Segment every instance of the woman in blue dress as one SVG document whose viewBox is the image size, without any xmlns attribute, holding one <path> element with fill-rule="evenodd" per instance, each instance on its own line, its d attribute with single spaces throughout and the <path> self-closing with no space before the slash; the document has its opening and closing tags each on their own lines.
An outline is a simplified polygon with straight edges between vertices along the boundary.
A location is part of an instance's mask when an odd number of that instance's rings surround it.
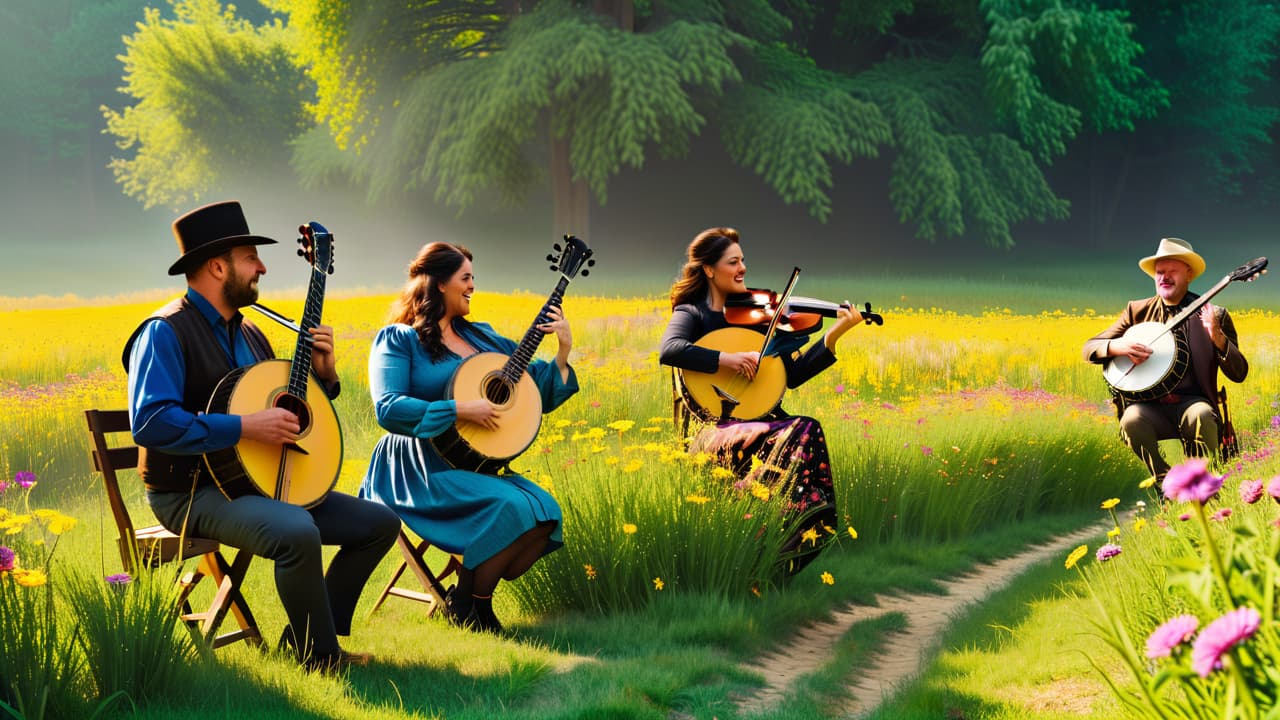
<svg viewBox="0 0 1280 720">
<path fill-rule="evenodd" d="M 503 627 L 492 611 L 492 595 L 500 580 L 513 580 L 528 570 L 541 556 L 563 546 L 561 507 L 547 491 L 517 474 L 492 475 L 453 468 L 429 441 L 463 419 L 496 430 L 498 415 L 493 405 L 484 398 L 460 401 L 445 399 L 451 378 L 464 359 L 478 352 L 513 353 L 516 343 L 497 334 L 488 324 L 467 321 L 474 285 L 471 253 L 460 246 L 436 241 L 424 246 L 409 266 L 409 280 L 391 309 L 390 324 L 379 331 L 370 350 L 369 383 L 378 423 L 388 432 L 374 448 L 359 495 L 391 506 L 413 532 L 434 545 L 463 559 L 458 581 L 446 600 L 446 614 L 454 625 L 499 633 Z M 551 307 L 537 328 L 556 337 L 559 345 L 554 361 L 536 360 L 527 368 L 541 393 L 543 412 L 552 411 L 578 390 L 576 375 L 567 362 L 572 343 L 570 328 L 559 307 Z"/>
</svg>

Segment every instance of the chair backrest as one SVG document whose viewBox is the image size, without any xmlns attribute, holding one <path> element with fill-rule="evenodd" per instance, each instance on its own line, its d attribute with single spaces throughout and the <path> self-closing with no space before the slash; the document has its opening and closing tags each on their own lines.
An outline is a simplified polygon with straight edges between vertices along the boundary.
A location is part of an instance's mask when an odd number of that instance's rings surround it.
<svg viewBox="0 0 1280 720">
<path fill-rule="evenodd" d="M 106 410 L 88 409 L 85 414 L 92 441 L 91 453 L 95 470 L 101 473 L 108 500 L 119 532 L 118 543 L 124 567 L 131 572 L 134 557 L 137 552 L 135 541 L 135 529 L 120 490 L 117 470 L 136 470 L 138 462 L 138 449 L 129 434 L 129 444 L 110 447 L 108 436 L 121 433 L 131 433 L 129 417 L 127 410 Z"/>
</svg>

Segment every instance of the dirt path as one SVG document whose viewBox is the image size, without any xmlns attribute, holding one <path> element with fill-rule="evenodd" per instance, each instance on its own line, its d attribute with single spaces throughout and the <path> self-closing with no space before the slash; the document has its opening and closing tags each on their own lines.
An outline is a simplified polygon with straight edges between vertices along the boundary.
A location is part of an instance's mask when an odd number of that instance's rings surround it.
<svg viewBox="0 0 1280 720">
<path fill-rule="evenodd" d="M 874 606 L 850 605 L 834 614 L 831 620 L 804 628 L 788 645 L 760 657 L 745 667 L 764 676 L 767 686 L 738 704 L 744 716 L 759 713 L 781 701 L 795 680 L 820 668 L 831 657 L 833 645 L 856 623 L 899 611 L 908 617 L 908 629 L 892 636 L 868 666 L 850 673 L 852 698 L 839 709 L 839 716 L 862 717 L 876 707 L 882 699 L 920 670 L 927 652 L 934 648 L 940 634 L 956 614 L 967 604 L 980 601 L 1002 588 L 1032 565 L 1050 557 L 1063 556 L 1071 548 L 1106 531 L 1110 525 L 1103 524 L 1081 530 L 1044 545 L 1031 546 L 1018 554 L 987 565 L 978 566 L 970 573 L 942 583 L 945 595 L 878 595 Z"/>
</svg>

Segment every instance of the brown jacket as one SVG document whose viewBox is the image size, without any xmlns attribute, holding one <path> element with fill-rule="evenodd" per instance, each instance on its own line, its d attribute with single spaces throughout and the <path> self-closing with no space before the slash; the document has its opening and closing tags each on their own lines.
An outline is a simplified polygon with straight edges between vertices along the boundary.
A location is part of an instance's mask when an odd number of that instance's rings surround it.
<svg viewBox="0 0 1280 720">
<path fill-rule="evenodd" d="M 1209 335 L 1197 317 L 1188 318 L 1184 323 L 1196 379 L 1207 395 L 1212 398 L 1216 396 L 1217 376 L 1219 368 L 1227 378 L 1236 383 L 1244 382 L 1248 372 L 1248 363 L 1238 347 L 1237 332 L 1226 308 L 1216 308 L 1219 326 L 1227 338 L 1226 351 L 1220 354 L 1215 348 Z M 1157 295 L 1146 299 L 1131 301 L 1112 326 L 1085 343 L 1083 353 L 1085 360 L 1092 363 L 1102 364 L 1110 360 L 1105 355 L 1107 342 L 1122 336 L 1130 326 L 1155 319 L 1160 299 Z M 1200 296 L 1190 292 L 1187 297 L 1191 302 Z"/>
</svg>

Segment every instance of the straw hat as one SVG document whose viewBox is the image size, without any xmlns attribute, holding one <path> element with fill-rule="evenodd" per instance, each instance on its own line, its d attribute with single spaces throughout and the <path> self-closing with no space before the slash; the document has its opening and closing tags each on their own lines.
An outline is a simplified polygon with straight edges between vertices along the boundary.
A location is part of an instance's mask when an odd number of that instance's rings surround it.
<svg viewBox="0 0 1280 720">
<path fill-rule="evenodd" d="M 1162 238 L 1155 254 L 1141 259 L 1138 264 L 1145 273 L 1153 277 L 1155 276 L 1155 265 L 1158 260 L 1167 258 L 1179 260 L 1187 264 L 1190 268 L 1189 280 L 1193 280 L 1205 271 L 1206 264 L 1203 258 L 1193 250 L 1191 245 L 1187 241 L 1177 238 Z"/>
</svg>

